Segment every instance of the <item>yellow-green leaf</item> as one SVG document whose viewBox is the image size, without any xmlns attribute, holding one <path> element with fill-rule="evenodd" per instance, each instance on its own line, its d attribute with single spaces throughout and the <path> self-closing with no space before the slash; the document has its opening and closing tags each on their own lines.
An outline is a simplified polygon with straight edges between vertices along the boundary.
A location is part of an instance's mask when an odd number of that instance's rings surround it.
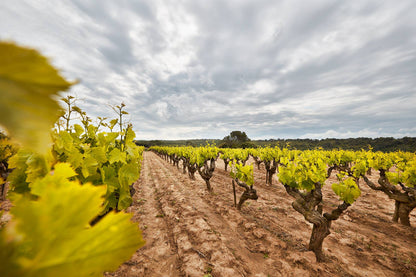
<svg viewBox="0 0 416 277">
<path fill-rule="evenodd" d="M 72 84 L 67 81 L 59 75 L 58 71 L 53 67 L 45 57 L 35 50 L 16 46 L 15 44 L 6 42 L 0 42 L 0 125 L 6 128 L 11 137 L 17 140 L 26 147 L 41 153 L 45 153 L 49 147 L 51 141 L 49 132 L 60 115 L 60 107 L 57 101 L 53 97 L 57 96 L 59 91 L 67 90 Z"/>
<path fill-rule="evenodd" d="M 70 164 L 66 163 L 59 163 L 55 165 L 54 170 L 54 175 L 66 178 L 69 178 L 74 176 L 78 174 L 72 169 Z"/>
<path fill-rule="evenodd" d="M 349 204 L 351 204 L 361 195 L 361 191 L 354 179 L 349 177 L 349 178 L 345 179 L 338 183 L 334 183 L 332 184 L 332 188 L 336 195 L 338 195 L 340 199 L 344 201 Z"/>
<path fill-rule="evenodd" d="M 127 162 L 126 161 L 125 153 L 121 152 L 119 149 L 115 148 L 109 153 L 109 159 L 110 164 L 112 164 L 119 161 L 123 163 Z"/>
<path fill-rule="evenodd" d="M 91 149 L 90 147 L 89 153 L 95 160 L 102 164 L 106 162 L 107 162 L 106 152 L 105 151 L 103 147 L 92 147 Z"/>
<path fill-rule="evenodd" d="M 43 179 L 38 180 L 34 185 L 34 189 L 39 191 L 39 198 L 36 202 L 25 196 L 17 196 L 11 212 L 13 219 L 0 232 L 0 271 L 3 276 L 64 276 L 102 276 L 103 271 L 113 271 L 123 262 L 129 259 L 134 252 L 144 244 L 138 225 L 130 221 L 131 215 L 123 213 L 110 213 L 95 225 L 91 227 L 88 223 L 100 213 L 103 201 L 101 197 L 105 192 L 105 187 L 97 187 L 87 184 L 82 186 L 75 182 L 67 181 L 66 185 L 49 185 L 47 189 L 38 190 L 37 186 L 44 186 L 56 182 L 63 182 L 62 176 L 49 175 Z M 78 202 L 74 206 L 74 199 Z M 59 165 L 58 171 L 62 169 Z"/>
</svg>

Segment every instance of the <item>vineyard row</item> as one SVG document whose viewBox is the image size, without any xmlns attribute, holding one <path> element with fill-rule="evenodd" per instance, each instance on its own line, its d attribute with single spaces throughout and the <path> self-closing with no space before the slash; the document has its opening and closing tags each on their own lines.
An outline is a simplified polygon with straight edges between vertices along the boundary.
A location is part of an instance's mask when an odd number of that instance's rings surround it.
<svg viewBox="0 0 416 277">
<path fill-rule="evenodd" d="M 318 262 L 323 261 L 322 243 L 330 233 L 331 223 L 339 218 L 356 200 L 361 194 L 359 183 L 360 179 L 371 189 L 385 193 L 389 198 L 395 201 L 395 209 L 392 220 L 410 226 L 409 215 L 416 206 L 416 154 L 407 152 L 398 152 L 386 153 L 369 151 L 321 150 L 310 150 L 304 151 L 275 147 L 270 147 L 251 149 L 222 149 L 208 145 L 204 147 L 151 147 L 150 149 L 188 175 L 191 179 L 195 178 L 194 174 L 197 170 L 205 182 L 208 191 L 212 191 L 210 180 L 215 170 L 215 163 L 217 159 L 223 159 L 226 172 L 229 166 L 232 179 L 235 206 L 240 210 L 244 202 L 249 199 L 258 200 L 258 195 L 254 188 L 253 175 L 253 165 L 246 165 L 247 160 L 252 157 L 256 166 L 260 169 L 262 162 L 266 170 L 266 183 L 272 185 L 273 175 L 277 176 L 279 182 L 293 199 L 292 207 L 304 217 L 313 227 L 309 243 L 309 250 L 313 251 Z M 339 180 L 331 185 L 333 191 L 339 198 L 339 206 L 324 213 L 322 187 L 333 174 Z M 235 191 L 235 184 L 245 189 L 237 205 Z M 376 183 L 370 180 L 369 176 L 378 171 L 379 178 Z"/>
</svg>

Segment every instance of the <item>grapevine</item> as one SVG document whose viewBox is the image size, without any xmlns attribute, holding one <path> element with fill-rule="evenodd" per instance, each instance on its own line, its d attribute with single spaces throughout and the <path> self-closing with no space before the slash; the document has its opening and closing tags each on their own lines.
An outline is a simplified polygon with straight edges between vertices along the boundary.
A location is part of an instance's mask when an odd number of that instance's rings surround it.
<svg viewBox="0 0 416 277">
<path fill-rule="evenodd" d="M 19 47 L 11 43 L 0 43 L 0 122 L 14 140 L 21 146 L 16 154 L 9 159 L 9 167 L 15 169 L 7 178 L 11 188 L 10 195 L 13 205 L 10 212 L 13 216 L 0 230 L 0 272 L 6 276 L 100 276 L 102 272 L 114 270 L 144 244 L 141 233 L 136 224 L 130 223 L 130 214 L 112 212 L 102 217 L 109 206 L 108 190 L 112 188 L 108 176 L 120 185 L 118 205 L 118 209 L 125 208 L 130 202 L 128 197 L 122 197 L 126 187 L 138 178 L 139 171 L 140 151 L 133 143 L 134 134 L 130 128 L 125 129 L 125 154 L 120 151 L 120 155 L 110 154 L 119 145 L 123 145 L 115 140 L 119 134 L 96 134 L 98 127 L 91 125 L 87 117 L 83 118 L 84 127 L 75 125 L 69 128 L 70 115 L 64 116 L 65 126 L 61 131 L 62 121 L 58 121 L 56 130 L 50 135 L 51 128 L 60 115 L 64 114 L 55 100 L 59 91 L 68 89 L 71 84 L 62 78 L 46 59 L 35 50 Z M 106 162 L 113 164 L 122 160 L 127 162 L 119 167 L 118 181 L 110 169 L 107 175 L 103 170 Z M 131 165 L 127 164 L 128 155 L 133 156 Z M 76 111 L 76 106 L 69 105 L 71 111 Z M 29 102 L 29 106 L 14 104 Z M 101 220 L 91 224 L 100 215 Z M 49 147 L 53 136 L 53 148 Z M 100 174 L 102 182 L 98 182 Z"/>
</svg>

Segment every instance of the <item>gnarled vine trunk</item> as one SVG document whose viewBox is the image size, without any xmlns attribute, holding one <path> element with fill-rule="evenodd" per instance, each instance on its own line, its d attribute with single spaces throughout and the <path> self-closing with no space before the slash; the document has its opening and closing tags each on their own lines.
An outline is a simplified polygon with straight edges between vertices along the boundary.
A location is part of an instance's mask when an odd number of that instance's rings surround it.
<svg viewBox="0 0 416 277">
<path fill-rule="evenodd" d="M 189 163 L 187 164 L 188 172 L 188 176 L 193 180 L 195 180 L 195 176 L 194 175 L 198 168 L 199 167 L 195 164 L 191 164 Z"/>
<path fill-rule="evenodd" d="M 241 210 L 241 208 L 245 201 L 249 200 L 249 199 L 253 200 L 257 200 L 258 198 L 257 192 L 256 191 L 253 187 L 253 185 L 251 186 L 247 185 L 246 183 L 242 182 L 237 179 L 233 179 L 235 180 L 232 180 L 234 195 L 234 203 L 236 203 L 235 188 L 235 183 L 236 183 L 241 187 L 245 189 L 245 190 L 241 196 L 240 195 L 240 199 L 237 205 L 236 206 L 238 210 Z"/>
<path fill-rule="evenodd" d="M 199 173 L 206 183 L 207 189 L 208 191 L 212 191 L 212 188 L 209 181 L 212 176 L 215 169 L 215 159 L 210 159 L 208 162 L 208 160 L 204 162 L 203 166 L 201 167 L 198 166 L 197 169 Z"/>
<path fill-rule="evenodd" d="M 9 171 L 7 162 L 1 162 L 0 165 L 0 177 L 5 181 L 4 183 L 0 185 L 0 200 L 5 200 L 6 198 L 8 187 L 8 182 L 6 181 L 10 171 Z"/>
<path fill-rule="evenodd" d="M 8 188 L 8 183 L 6 180 L 6 182 L 0 185 L 0 201 L 4 201 L 6 199 Z"/>
<path fill-rule="evenodd" d="M 186 172 L 187 165 L 187 161 L 186 158 L 182 157 L 181 160 L 182 160 L 183 174 L 187 173 Z"/>
<path fill-rule="evenodd" d="M 277 165 L 274 159 L 271 161 L 264 161 L 265 166 L 266 170 L 266 184 L 270 184 L 271 186 L 272 182 L 273 174 L 275 174 L 277 169 Z"/>
<path fill-rule="evenodd" d="M 230 162 L 230 159 L 229 158 L 225 158 L 224 160 L 223 158 L 224 164 L 224 170 L 227 171 L 229 162 Z"/>
<path fill-rule="evenodd" d="M 400 201 L 395 200 L 395 210 L 393 216 L 393 221 L 395 222 L 399 222 L 400 220 L 400 223 L 406 226 L 410 226 L 410 214 L 412 210 L 416 207 L 416 203 L 411 204 L 403 202 L 398 202 Z"/>
<path fill-rule="evenodd" d="M 292 202 L 292 207 L 297 211 L 302 214 L 307 221 L 313 224 L 313 227 L 308 248 L 309 250 L 314 252 L 317 262 L 321 262 L 325 261 L 325 257 L 323 253 L 322 247 L 324 239 L 330 234 L 330 230 L 331 222 L 338 219 L 341 214 L 351 205 L 345 202 L 344 202 L 335 209 L 331 211 L 331 213 L 323 213 L 322 204 L 322 192 L 321 190 L 322 184 L 318 183 L 315 183 L 315 189 L 305 194 L 297 189 L 284 184 L 284 186 L 288 194 L 295 198 L 295 202 Z"/>
<path fill-rule="evenodd" d="M 179 171 L 179 161 L 181 160 L 180 157 L 175 155 L 174 158 L 174 166 L 175 164 L 177 168 Z"/>
<path fill-rule="evenodd" d="M 259 158 L 255 156 L 253 156 L 253 158 L 255 162 L 255 163 L 257 166 L 258 170 L 260 170 L 260 165 L 263 161 Z"/>
<path fill-rule="evenodd" d="M 319 223 L 321 224 L 313 224 L 312 234 L 311 235 L 309 244 L 308 249 L 309 250 L 314 252 L 317 262 L 321 262 L 325 261 L 325 257 L 323 253 L 322 247 L 324 239 L 330 234 L 330 221 L 329 221 L 322 217 L 322 222 Z"/>
<path fill-rule="evenodd" d="M 410 214 L 412 210 L 416 207 L 416 199 L 415 195 L 416 193 L 415 188 L 411 188 L 407 187 L 402 184 L 399 186 L 392 185 L 388 180 L 386 176 L 386 170 L 379 168 L 380 176 L 378 180 L 378 186 L 374 183 L 365 176 L 363 178 L 365 182 L 371 189 L 381 191 L 385 193 L 389 198 L 395 200 L 395 210 L 392 219 L 394 222 L 398 222 L 406 226 L 410 226 Z"/>
</svg>

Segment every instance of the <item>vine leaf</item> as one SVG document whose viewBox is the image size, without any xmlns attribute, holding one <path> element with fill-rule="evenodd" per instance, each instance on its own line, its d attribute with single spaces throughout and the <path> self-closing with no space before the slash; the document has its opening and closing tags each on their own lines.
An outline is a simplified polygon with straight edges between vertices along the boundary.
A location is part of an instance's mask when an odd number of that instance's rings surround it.
<svg viewBox="0 0 416 277">
<path fill-rule="evenodd" d="M 72 84 L 59 75 L 58 71 L 53 67 L 45 57 L 35 50 L 21 47 L 9 42 L 0 42 L 0 125 L 6 129 L 9 135 L 25 146 L 40 153 L 45 153 L 48 149 L 51 141 L 49 132 L 61 113 L 60 107 L 57 101 L 53 98 L 58 96 L 58 92 L 67 90 Z"/>
<path fill-rule="evenodd" d="M 109 160 L 110 164 L 116 163 L 114 162 L 119 162 L 126 163 L 126 159 L 122 152 L 119 149 L 115 148 L 109 153 Z"/>
<path fill-rule="evenodd" d="M 332 188 L 336 195 L 338 195 L 340 198 L 342 200 L 349 204 L 350 204 L 354 203 L 357 198 L 361 195 L 361 191 L 357 185 L 353 178 L 347 178 L 346 180 L 342 180 L 341 182 L 332 184 Z"/>
<path fill-rule="evenodd" d="M 144 244 L 142 237 L 137 225 L 129 221 L 131 214 L 121 213 L 110 213 L 92 227 L 88 223 L 101 212 L 102 196 L 106 190 L 103 186 L 94 186 L 90 184 L 81 185 L 75 181 L 71 181 L 67 179 L 75 174 L 68 164 L 58 164 L 53 175 L 49 175 L 33 183 L 33 190 L 39 198 L 35 201 L 22 195 L 16 196 L 14 206 L 10 211 L 14 218 L 0 232 L 0 257 L 2 261 L 0 265 L 0 272 L 6 276 L 102 276 L 103 271 L 113 271 L 123 262 L 129 259 L 136 250 Z M 78 202 L 74 205 L 73 198 Z"/>
</svg>

